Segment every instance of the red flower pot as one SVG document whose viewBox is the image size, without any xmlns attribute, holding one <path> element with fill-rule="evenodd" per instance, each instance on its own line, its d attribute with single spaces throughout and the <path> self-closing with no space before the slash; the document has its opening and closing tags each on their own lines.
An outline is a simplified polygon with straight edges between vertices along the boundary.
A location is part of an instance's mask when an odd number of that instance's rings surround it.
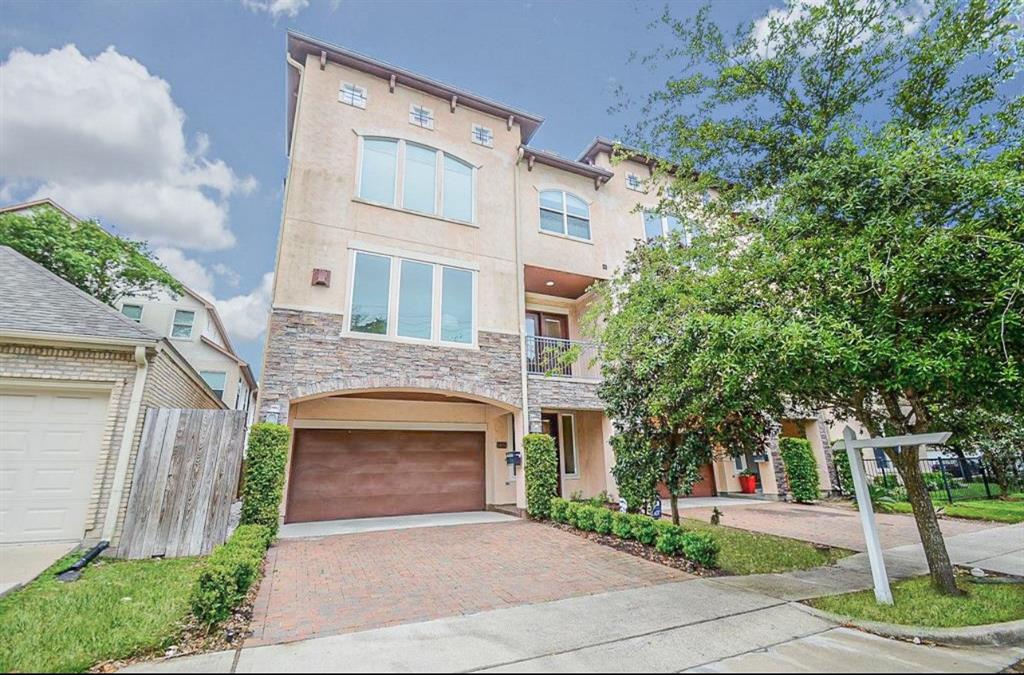
<svg viewBox="0 0 1024 675">
<path fill-rule="evenodd" d="M 757 482 L 756 476 L 750 475 L 739 475 L 739 481 L 742 494 L 756 494 Z"/>
</svg>

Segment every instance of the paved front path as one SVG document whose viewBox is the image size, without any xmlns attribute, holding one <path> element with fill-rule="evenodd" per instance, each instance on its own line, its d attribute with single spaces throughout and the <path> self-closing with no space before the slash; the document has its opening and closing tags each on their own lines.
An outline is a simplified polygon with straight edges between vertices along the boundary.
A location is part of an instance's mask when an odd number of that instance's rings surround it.
<svg viewBox="0 0 1024 675">
<path fill-rule="evenodd" d="M 775 502 L 758 502 L 754 507 L 746 500 L 734 500 L 742 503 L 717 507 L 723 512 L 722 525 L 771 534 L 857 551 L 866 551 L 862 529 L 857 511 L 840 506 L 806 505 Z M 883 549 L 920 543 L 913 516 L 897 514 L 876 514 Z M 957 519 L 940 519 L 940 529 L 948 537 L 999 527 L 998 523 Z M 680 516 L 708 522 L 713 511 L 709 508 L 681 508 Z"/>
<path fill-rule="evenodd" d="M 278 643 L 572 597 L 662 583 L 690 578 L 682 572 L 637 558 L 544 525 L 514 519 L 510 522 L 372 532 L 315 539 L 280 540 L 269 551 L 267 570 L 254 609 L 252 645 Z"/>
</svg>

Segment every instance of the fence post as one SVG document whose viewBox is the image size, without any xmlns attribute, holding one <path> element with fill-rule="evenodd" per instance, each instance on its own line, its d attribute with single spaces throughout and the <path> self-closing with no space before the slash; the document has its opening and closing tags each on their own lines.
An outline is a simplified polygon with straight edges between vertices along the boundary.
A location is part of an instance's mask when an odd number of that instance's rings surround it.
<svg viewBox="0 0 1024 675">
<path fill-rule="evenodd" d="M 987 499 L 992 499 L 992 495 L 988 478 L 986 468 L 983 462 L 979 462 L 980 473 L 982 478 L 986 493 Z"/>
<path fill-rule="evenodd" d="M 879 462 L 876 455 L 876 465 L 881 471 L 882 479 L 882 486 L 887 490 L 890 488 L 886 472 L 884 460 Z"/>
<path fill-rule="evenodd" d="M 943 480 L 943 484 L 947 495 L 948 502 L 951 504 L 953 503 L 953 499 L 946 472 L 943 459 L 941 456 L 938 459 L 940 471 Z"/>
</svg>

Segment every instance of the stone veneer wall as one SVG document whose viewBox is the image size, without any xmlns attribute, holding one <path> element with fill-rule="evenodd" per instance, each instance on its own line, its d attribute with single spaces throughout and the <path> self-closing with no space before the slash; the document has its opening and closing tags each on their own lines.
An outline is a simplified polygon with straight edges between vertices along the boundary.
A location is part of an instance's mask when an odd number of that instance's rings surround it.
<svg viewBox="0 0 1024 675">
<path fill-rule="evenodd" d="M 521 405 L 521 365 L 518 335 L 479 331 L 479 349 L 414 344 L 368 338 L 364 339 L 343 336 L 344 317 L 336 314 L 291 310 L 276 308 L 271 313 L 259 400 L 259 420 L 276 420 L 286 424 L 291 400 L 335 391 L 383 388 L 418 388 L 442 390 L 482 397 L 518 409 Z"/>
<path fill-rule="evenodd" d="M 529 375 L 528 380 L 528 418 L 530 433 L 537 433 L 541 432 L 541 408 L 549 408 L 571 410 L 585 410 L 604 411 L 604 405 L 597 393 L 599 383 L 595 381 L 583 381 L 540 375 Z"/>
<path fill-rule="evenodd" d="M 817 415 L 817 427 L 823 448 L 826 465 L 829 476 L 830 485 L 832 486 L 832 493 L 839 493 L 839 482 L 831 442 L 828 432 L 829 428 L 824 416 L 820 411 Z"/>
</svg>

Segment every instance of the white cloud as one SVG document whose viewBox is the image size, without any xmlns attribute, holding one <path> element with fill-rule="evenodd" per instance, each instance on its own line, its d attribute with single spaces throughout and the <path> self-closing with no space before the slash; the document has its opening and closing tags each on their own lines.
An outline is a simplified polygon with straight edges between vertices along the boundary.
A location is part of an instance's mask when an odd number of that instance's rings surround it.
<svg viewBox="0 0 1024 675">
<path fill-rule="evenodd" d="M 210 250 L 230 248 L 236 241 L 229 227 L 229 197 L 248 193 L 257 187 L 253 177 L 240 177 L 224 161 L 208 158 L 210 142 L 206 134 L 198 134 L 190 145 L 184 133 L 185 113 L 173 102 L 169 83 L 149 72 L 144 65 L 110 47 L 92 59 L 84 55 L 72 44 L 40 55 L 16 48 L 0 67 L 0 88 L 5 103 L 0 118 L 0 163 L 3 167 L 1 194 L 35 188 L 31 198 L 51 197 L 81 217 L 98 217 L 128 235 L 148 240 L 155 245 Z"/>
<path fill-rule="evenodd" d="M 203 265 L 199 262 L 186 256 L 180 249 L 163 247 L 153 250 L 158 259 L 176 279 L 194 291 L 207 298 L 212 298 L 215 280 L 213 274 Z"/>
<path fill-rule="evenodd" d="M 271 15 L 275 20 L 281 16 L 286 15 L 290 18 L 294 18 L 301 11 L 309 6 L 309 0 L 241 0 L 243 6 L 253 11 L 260 12 L 265 12 Z"/>
<path fill-rule="evenodd" d="M 265 273 L 262 279 L 260 285 L 247 294 L 238 295 L 222 300 L 213 301 L 232 339 L 243 341 L 254 340 L 263 334 L 266 328 L 268 315 L 270 307 L 273 284 L 273 273 Z"/>
</svg>

